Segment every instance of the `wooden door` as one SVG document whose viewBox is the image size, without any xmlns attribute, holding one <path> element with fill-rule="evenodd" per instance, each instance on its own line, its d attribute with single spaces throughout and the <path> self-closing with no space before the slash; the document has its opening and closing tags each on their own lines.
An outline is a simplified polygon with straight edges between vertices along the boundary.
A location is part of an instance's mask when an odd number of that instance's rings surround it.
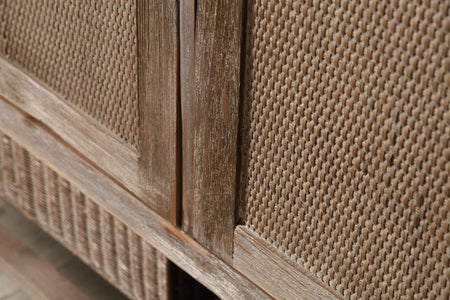
<svg viewBox="0 0 450 300">
<path fill-rule="evenodd" d="M 9 0 L 0 2 L 0 97 L 40 122 L 91 163 L 149 206 L 174 223 L 177 223 L 177 138 L 178 90 L 177 86 L 178 56 L 177 17 L 178 9 L 176 3 L 171 1 L 130 1 L 126 0 L 77 2 L 57 1 L 32 1 L 25 3 Z"/>
<path fill-rule="evenodd" d="M 447 246 L 449 182 L 448 178 L 449 136 L 448 42 L 449 6 L 441 1 L 337 1 L 253 1 L 186 1 L 181 18 L 181 67 L 181 78 L 195 73 L 195 79 L 181 88 L 183 128 L 183 227 L 195 238 L 277 299 L 319 299 L 383 297 L 447 298 L 449 288 L 447 276 L 448 262 Z"/>
<path fill-rule="evenodd" d="M 239 289 L 251 293 L 254 283 L 275 298 L 359 298 L 368 296 L 433 298 L 447 295 L 448 177 L 448 107 L 449 6 L 441 1 L 369 1 L 351 2 L 243 0 L 125 1 L 85 2 L 81 5 L 56 1 L 19 5 L 14 1 L 0 1 L 0 107 L 12 114 L 0 114 L 0 128 L 4 136 L 22 136 L 21 145 L 11 144 L 9 138 L 3 139 L 0 162 L 7 167 L 17 158 L 16 169 L 4 168 L 2 175 L 10 181 L 27 180 L 20 166 L 26 160 L 20 147 L 48 139 L 56 148 L 64 144 L 64 155 L 78 154 L 85 170 L 100 172 L 103 177 L 93 183 L 78 176 L 77 180 L 101 197 L 97 204 L 81 200 L 80 215 L 87 212 L 92 218 L 91 228 L 99 228 L 98 212 L 115 224 L 120 244 L 137 244 L 136 253 L 142 253 L 142 241 L 147 241 L 222 295 L 245 295 Z M 49 168 L 65 169 L 63 159 L 49 160 Z M 56 175 L 49 172 L 47 189 L 54 192 Z M 97 240 L 91 237 L 93 259 L 99 258 Z M 115 182 L 106 193 L 94 185 Z M 16 125 L 12 117 L 24 113 L 29 116 Z M 136 198 L 173 223 L 171 224 L 138 202 Z M 32 126 L 41 126 L 41 134 L 30 135 Z M 121 247 L 118 261 L 130 258 Z M 72 159 L 66 168 L 77 168 L 77 161 Z M 140 263 L 133 259 L 139 277 Z M 135 204 L 123 207 L 124 200 Z"/>
</svg>

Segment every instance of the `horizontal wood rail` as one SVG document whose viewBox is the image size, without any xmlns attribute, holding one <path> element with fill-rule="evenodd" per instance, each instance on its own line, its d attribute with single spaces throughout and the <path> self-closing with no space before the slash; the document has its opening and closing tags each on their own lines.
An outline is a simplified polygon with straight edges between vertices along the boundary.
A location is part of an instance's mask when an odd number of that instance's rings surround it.
<svg viewBox="0 0 450 300">
<path fill-rule="evenodd" d="M 291 299 L 293 295 L 296 295 L 296 299 L 314 299 L 333 300 L 344 299 L 308 271 L 291 261 L 289 258 L 278 251 L 271 245 L 244 226 L 238 226 L 235 231 L 235 248 L 234 253 L 233 266 L 254 282 L 264 288 L 269 294 L 278 299 Z"/>
<path fill-rule="evenodd" d="M 49 90 L 35 78 L 0 55 L 0 96 L 32 117 L 48 126 L 53 132 L 79 151 L 83 155 L 97 165 L 114 178 L 123 184 L 133 193 L 140 196 L 142 192 L 139 183 L 138 152 L 122 142 L 101 124 L 85 114 L 78 108 Z"/>
<path fill-rule="evenodd" d="M 67 147 L 37 121 L 21 112 L 0 98 L 0 128 L 6 134 L 13 138 L 16 142 L 57 171 L 63 173 L 87 195 L 93 201 L 122 222 L 147 242 L 221 298 L 230 299 L 269 299 L 271 298 L 239 272 L 211 253 L 167 220 L 160 216 L 118 185 L 87 162 L 72 148 Z"/>
</svg>

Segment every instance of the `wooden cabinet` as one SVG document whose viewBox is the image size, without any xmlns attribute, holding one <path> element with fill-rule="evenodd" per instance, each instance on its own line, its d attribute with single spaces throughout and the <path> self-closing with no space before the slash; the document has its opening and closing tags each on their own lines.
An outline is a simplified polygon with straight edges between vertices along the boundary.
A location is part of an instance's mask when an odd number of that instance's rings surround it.
<svg viewBox="0 0 450 300">
<path fill-rule="evenodd" d="M 449 291 L 448 274 L 449 125 L 449 5 L 445 2 L 367 1 L 202 1 L 29 1 L 0 1 L 0 194 L 58 239 L 129 296 L 142 299 L 169 297 L 176 277 L 169 264 L 174 263 L 221 298 L 241 299 L 318 299 L 386 297 L 447 298 Z"/>
<path fill-rule="evenodd" d="M 82 155 L 95 164 L 125 188 L 173 222 L 176 220 L 176 180 L 177 96 L 177 57 L 176 4 L 144 1 L 109 1 L 97 2 L 33 1 L 26 4 L 15 1 L 2 1 L 2 28 L 1 95 L 18 108 L 41 122 Z"/>
</svg>

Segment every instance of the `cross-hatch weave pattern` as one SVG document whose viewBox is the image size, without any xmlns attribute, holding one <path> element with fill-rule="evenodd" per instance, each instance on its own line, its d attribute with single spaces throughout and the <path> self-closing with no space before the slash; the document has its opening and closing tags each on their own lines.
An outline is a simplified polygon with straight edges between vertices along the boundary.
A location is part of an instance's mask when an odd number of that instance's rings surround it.
<svg viewBox="0 0 450 300">
<path fill-rule="evenodd" d="M 243 130 L 243 171 L 241 187 L 241 199 L 245 206 L 244 219 L 248 227 L 347 298 L 422 299 L 449 299 L 449 259 L 450 153 L 449 144 L 450 128 L 449 57 L 450 35 L 449 1 L 432 0 L 428 1 L 291 1 L 259 0 L 251 2 L 248 13 L 246 70 Z"/>
<path fill-rule="evenodd" d="M 139 137 L 138 126 L 136 33 L 136 12 L 135 1 L 127 0 L 80 1 L 52 0 L 34 0 L 30 1 L 2 0 L 0 4 L 0 53 L 4 55 L 36 76 L 65 99 L 73 103 L 131 145 L 137 147 Z"/>
<path fill-rule="evenodd" d="M 157 266 L 158 260 L 163 259 L 163 255 L 146 242 L 134 231 L 84 193 L 81 189 L 24 148 L 15 142 L 12 138 L 0 131 L 0 197 L 7 200 L 33 221 L 72 251 L 94 269 L 123 291 L 131 299 L 156 299 L 158 295 L 158 286 L 166 284 L 165 280 L 158 277 Z"/>
</svg>

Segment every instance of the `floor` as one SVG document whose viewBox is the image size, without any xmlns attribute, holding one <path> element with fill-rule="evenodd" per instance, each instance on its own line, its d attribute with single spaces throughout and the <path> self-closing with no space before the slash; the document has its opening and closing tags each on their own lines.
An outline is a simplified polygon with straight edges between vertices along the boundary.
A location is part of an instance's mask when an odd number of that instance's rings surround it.
<svg viewBox="0 0 450 300">
<path fill-rule="evenodd" d="M 0 199 L 0 300 L 43 299 L 59 299 L 63 294 L 65 299 L 125 299 L 127 298 L 50 236 L 27 219 L 8 203 Z"/>
<path fill-rule="evenodd" d="M 0 270 L 0 299 L 3 300 L 8 300 L 12 299 L 17 300 L 26 300 L 31 299 L 25 291 L 24 291 L 19 283 Z"/>
</svg>

